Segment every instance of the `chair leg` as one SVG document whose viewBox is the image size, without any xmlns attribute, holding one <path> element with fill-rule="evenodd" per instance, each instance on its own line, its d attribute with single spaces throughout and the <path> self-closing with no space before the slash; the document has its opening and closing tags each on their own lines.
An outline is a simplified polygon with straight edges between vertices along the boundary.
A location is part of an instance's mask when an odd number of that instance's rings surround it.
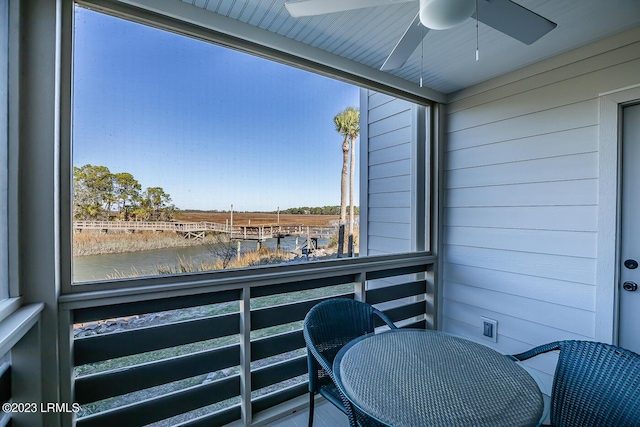
<svg viewBox="0 0 640 427">
<path fill-rule="evenodd" d="M 314 408 L 314 401 L 315 401 L 313 392 L 308 393 L 310 397 L 309 408 L 309 416 L 308 427 L 312 427 L 313 426 Z"/>
</svg>

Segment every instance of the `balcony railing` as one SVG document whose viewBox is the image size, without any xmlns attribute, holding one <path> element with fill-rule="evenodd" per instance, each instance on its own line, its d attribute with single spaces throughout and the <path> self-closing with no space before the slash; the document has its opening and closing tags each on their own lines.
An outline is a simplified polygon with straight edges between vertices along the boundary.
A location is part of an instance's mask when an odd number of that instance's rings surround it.
<svg viewBox="0 0 640 427">
<path fill-rule="evenodd" d="M 429 328 L 433 326 L 434 312 L 433 280 L 435 259 L 427 255 L 413 254 L 401 256 L 376 257 L 249 270 L 227 276 L 212 274 L 197 276 L 198 280 L 177 277 L 175 284 L 156 285 L 158 292 L 150 292 L 150 287 L 71 295 L 61 298 L 62 318 L 69 322 L 69 333 L 65 336 L 72 362 L 70 369 L 63 363 L 63 399 L 81 404 L 82 408 L 75 421 L 78 427 L 124 426 L 221 426 L 237 420 L 247 426 L 257 424 L 267 409 L 307 393 L 306 353 L 301 327 L 303 318 L 312 306 L 325 299 L 337 296 L 365 300 L 383 310 L 394 322 L 404 327 Z M 64 414 L 64 425 L 72 425 L 74 414 Z"/>
</svg>

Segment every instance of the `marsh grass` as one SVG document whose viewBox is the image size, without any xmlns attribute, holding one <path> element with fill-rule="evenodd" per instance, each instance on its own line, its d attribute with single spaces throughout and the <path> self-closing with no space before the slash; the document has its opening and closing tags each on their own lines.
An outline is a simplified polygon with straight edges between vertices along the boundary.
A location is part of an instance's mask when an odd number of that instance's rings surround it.
<svg viewBox="0 0 640 427">
<path fill-rule="evenodd" d="M 73 234 L 73 256 L 83 256 L 143 251 L 176 247 L 198 246 L 211 242 L 211 237 L 208 236 L 203 239 L 186 239 L 179 235 L 172 232 L 159 232 L 119 233 L 114 232 L 103 234 L 96 232 L 86 232 Z"/>
<path fill-rule="evenodd" d="M 261 248 L 259 251 L 245 252 L 227 262 L 221 259 L 215 259 L 216 255 L 212 253 L 210 261 L 204 261 L 196 262 L 191 259 L 180 255 L 176 256 L 176 264 L 172 265 L 166 264 L 156 265 L 157 275 L 169 275 L 213 271 L 223 270 L 227 268 L 231 269 L 246 268 L 264 265 L 281 264 L 295 259 L 296 255 L 292 253 L 280 250 L 265 248 Z M 114 270 L 114 272 L 106 276 L 107 280 L 128 279 L 149 275 L 141 272 L 133 268 L 129 271 Z"/>
<path fill-rule="evenodd" d="M 331 236 L 327 245 L 327 248 L 337 251 L 338 245 L 338 231 L 336 230 Z M 354 246 L 354 252 L 356 255 L 359 254 L 359 238 L 360 234 L 358 224 L 354 228 L 353 238 Z M 344 246 L 343 251 L 345 254 L 348 253 L 348 226 L 345 226 Z"/>
<path fill-rule="evenodd" d="M 266 248 L 262 248 L 257 251 L 241 253 L 239 256 L 229 261 L 227 267 L 223 260 L 217 259 L 207 262 L 202 262 L 196 263 L 184 257 L 178 256 L 177 258 L 178 266 L 162 265 L 157 267 L 159 275 L 165 275 L 209 271 L 222 270 L 226 268 L 243 268 L 263 265 L 278 264 L 294 259 L 295 255 L 283 251 Z"/>
</svg>

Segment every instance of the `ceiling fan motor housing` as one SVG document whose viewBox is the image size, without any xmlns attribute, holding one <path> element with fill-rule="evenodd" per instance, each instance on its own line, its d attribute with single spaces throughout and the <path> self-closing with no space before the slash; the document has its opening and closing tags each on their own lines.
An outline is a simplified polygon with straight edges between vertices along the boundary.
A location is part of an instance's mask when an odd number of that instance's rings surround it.
<svg viewBox="0 0 640 427">
<path fill-rule="evenodd" d="M 475 0 L 420 0 L 420 21 L 425 27 L 436 30 L 445 30 L 456 26 L 462 23 L 474 13 L 476 6 Z"/>
</svg>

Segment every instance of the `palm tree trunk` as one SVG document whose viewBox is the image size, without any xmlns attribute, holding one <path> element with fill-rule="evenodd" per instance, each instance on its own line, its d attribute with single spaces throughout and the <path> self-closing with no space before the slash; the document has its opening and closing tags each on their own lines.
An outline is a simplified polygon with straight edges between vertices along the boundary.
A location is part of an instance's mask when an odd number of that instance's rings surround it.
<svg viewBox="0 0 640 427">
<path fill-rule="evenodd" d="M 349 213 L 349 226 L 348 249 L 348 256 L 353 258 L 354 254 L 354 198 L 355 154 L 355 138 L 351 138 L 351 144 L 350 148 L 351 154 L 351 158 L 349 172 L 350 176 L 349 197 L 350 210 Z"/>
<path fill-rule="evenodd" d="M 343 153 L 343 162 L 341 176 L 341 198 L 340 217 L 338 235 L 338 250 L 337 257 L 341 258 L 344 252 L 344 237 L 346 218 L 347 194 L 347 171 L 349 156 L 349 146 L 348 141 L 345 137 L 342 147 Z"/>
</svg>

